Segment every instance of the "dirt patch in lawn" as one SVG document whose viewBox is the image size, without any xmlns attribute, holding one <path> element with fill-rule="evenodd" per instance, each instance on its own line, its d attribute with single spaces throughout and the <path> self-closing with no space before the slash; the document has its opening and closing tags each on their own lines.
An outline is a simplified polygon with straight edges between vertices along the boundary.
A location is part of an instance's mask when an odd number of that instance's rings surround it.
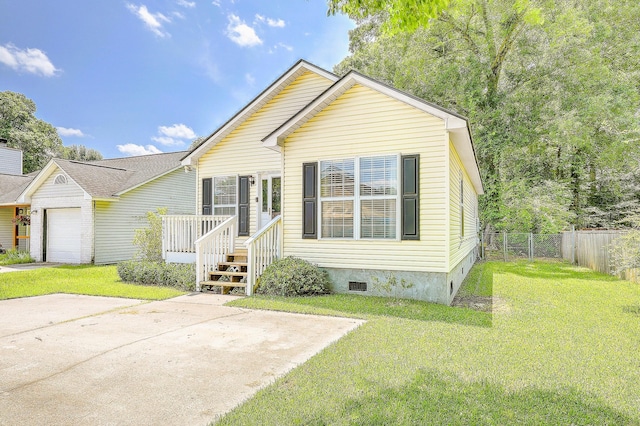
<svg viewBox="0 0 640 426">
<path fill-rule="evenodd" d="M 464 307 L 484 312 L 501 313 L 507 313 L 510 311 L 510 307 L 504 299 L 494 296 L 465 296 L 461 297 L 455 297 L 451 305 L 455 307 Z"/>
</svg>

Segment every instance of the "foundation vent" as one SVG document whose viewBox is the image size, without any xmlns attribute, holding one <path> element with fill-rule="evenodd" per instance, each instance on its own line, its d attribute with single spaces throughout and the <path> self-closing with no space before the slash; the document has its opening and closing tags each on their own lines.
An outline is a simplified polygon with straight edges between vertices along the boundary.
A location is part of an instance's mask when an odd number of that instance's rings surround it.
<svg viewBox="0 0 640 426">
<path fill-rule="evenodd" d="M 349 281 L 349 291 L 359 291 L 363 292 L 367 291 L 367 283 L 363 282 Z"/>
</svg>

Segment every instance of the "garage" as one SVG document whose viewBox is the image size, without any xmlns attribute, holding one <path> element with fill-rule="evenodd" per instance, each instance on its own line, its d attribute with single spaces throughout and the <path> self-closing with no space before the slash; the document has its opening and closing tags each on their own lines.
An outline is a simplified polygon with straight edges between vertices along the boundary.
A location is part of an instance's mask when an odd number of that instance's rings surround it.
<svg viewBox="0 0 640 426">
<path fill-rule="evenodd" d="M 81 263 L 81 208 L 62 208 L 58 209 L 46 209 L 46 261 L 60 263 Z"/>
</svg>

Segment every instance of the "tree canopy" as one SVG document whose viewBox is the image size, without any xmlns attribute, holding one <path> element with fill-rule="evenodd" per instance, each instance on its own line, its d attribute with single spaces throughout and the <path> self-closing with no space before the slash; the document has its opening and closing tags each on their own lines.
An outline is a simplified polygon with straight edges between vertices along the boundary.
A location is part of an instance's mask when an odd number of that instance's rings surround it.
<svg viewBox="0 0 640 426">
<path fill-rule="evenodd" d="M 34 102 L 22 94 L 9 91 L 0 92 L 0 138 L 6 139 L 9 147 L 16 148 L 23 151 L 23 164 L 24 174 L 39 170 L 46 165 L 50 158 L 55 157 L 78 160 L 94 160 L 101 159 L 102 155 L 97 151 L 80 145 L 73 145 L 69 147 L 64 147 L 55 127 L 35 116 L 36 106 Z"/>
<path fill-rule="evenodd" d="M 359 24 L 350 34 L 350 55 L 334 68 L 339 75 L 354 69 L 467 116 L 471 123 L 486 194 L 481 200 L 482 221 L 499 229 L 541 232 L 554 232 L 573 224 L 579 227 L 608 227 L 629 225 L 627 218 L 640 212 L 640 38 L 636 23 L 640 21 L 640 4 L 632 1 L 510 0 L 453 0 L 436 15 L 403 26 L 391 18 L 395 10 L 365 7 L 367 2 L 339 2 L 361 7 L 350 14 Z M 341 11 L 351 11 L 343 5 Z"/>
</svg>

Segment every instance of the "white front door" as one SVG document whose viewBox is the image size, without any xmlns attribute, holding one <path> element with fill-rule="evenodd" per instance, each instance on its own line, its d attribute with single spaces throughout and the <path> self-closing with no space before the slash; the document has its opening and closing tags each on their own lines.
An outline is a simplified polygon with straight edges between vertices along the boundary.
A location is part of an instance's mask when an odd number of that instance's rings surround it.
<svg viewBox="0 0 640 426">
<path fill-rule="evenodd" d="M 272 219 L 280 214 L 281 210 L 281 176 L 269 175 L 267 176 L 261 176 L 260 189 L 261 187 L 261 203 L 260 228 L 264 227 Z"/>
</svg>

